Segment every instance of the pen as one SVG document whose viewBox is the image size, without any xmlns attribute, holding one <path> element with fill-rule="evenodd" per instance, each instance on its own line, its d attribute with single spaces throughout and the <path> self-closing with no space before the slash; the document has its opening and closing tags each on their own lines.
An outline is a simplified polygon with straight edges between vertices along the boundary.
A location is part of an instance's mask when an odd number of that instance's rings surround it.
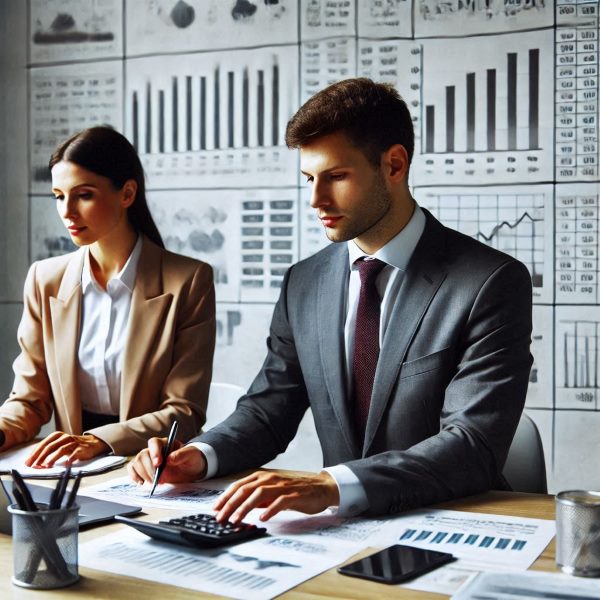
<svg viewBox="0 0 600 600">
<path fill-rule="evenodd" d="M 13 494 L 17 497 L 14 491 L 18 491 L 21 498 L 22 508 L 24 510 L 32 512 L 36 512 L 38 508 L 32 497 L 30 492 L 21 476 L 19 472 L 12 468 L 11 473 L 13 481 Z"/>
<path fill-rule="evenodd" d="M 75 479 L 74 483 L 72 487 L 67 501 L 66 508 L 70 508 L 74 503 L 76 499 L 77 493 L 83 474 L 80 470 Z"/>
<path fill-rule="evenodd" d="M 162 460 L 160 464 L 156 469 L 154 476 L 152 487 L 150 492 L 150 496 L 152 496 L 158 483 L 160 477 L 163 471 L 166 464 L 167 458 L 170 452 L 176 437 L 178 426 L 178 422 L 174 420 L 170 430 L 166 445 L 163 449 L 162 454 Z"/>
</svg>

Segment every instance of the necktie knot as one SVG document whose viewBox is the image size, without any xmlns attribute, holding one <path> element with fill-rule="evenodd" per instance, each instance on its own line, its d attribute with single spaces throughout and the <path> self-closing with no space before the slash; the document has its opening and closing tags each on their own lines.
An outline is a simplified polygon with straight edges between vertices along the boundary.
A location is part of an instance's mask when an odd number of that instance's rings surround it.
<svg viewBox="0 0 600 600">
<path fill-rule="evenodd" d="M 363 257 L 356 260 L 355 263 L 359 271 L 362 286 L 368 285 L 372 284 L 382 270 L 387 264 L 378 259 L 367 259 Z"/>
</svg>

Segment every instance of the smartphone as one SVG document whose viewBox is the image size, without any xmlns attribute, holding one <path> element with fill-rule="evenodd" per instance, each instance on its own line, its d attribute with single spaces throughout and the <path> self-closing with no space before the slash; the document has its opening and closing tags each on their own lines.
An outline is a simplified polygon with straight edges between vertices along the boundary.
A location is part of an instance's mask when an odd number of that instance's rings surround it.
<svg viewBox="0 0 600 600">
<path fill-rule="evenodd" d="M 368 579 L 383 583 L 394 584 L 409 580 L 457 559 L 451 554 L 403 545 L 393 545 L 381 551 L 337 569 L 341 574 Z"/>
</svg>

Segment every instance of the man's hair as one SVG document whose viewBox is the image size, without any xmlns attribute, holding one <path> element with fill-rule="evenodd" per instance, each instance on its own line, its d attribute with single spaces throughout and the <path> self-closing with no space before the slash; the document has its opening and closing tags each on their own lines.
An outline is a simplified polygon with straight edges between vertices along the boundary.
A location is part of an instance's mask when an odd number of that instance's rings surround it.
<svg viewBox="0 0 600 600">
<path fill-rule="evenodd" d="M 347 136 L 353 145 L 363 152 L 369 162 L 376 166 L 380 164 L 381 154 L 394 144 L 401 144 L 406 150 L 410 164 L 414 149 L 414 132 L 410 113 L 405 102 L 399 94 L 391 85 L 375 82 L 367 78 L 354 78 L 335 83 L 320 91 L 303 104 L 288 123 L 286 131 L 286 143 L 289 148 L 300 148 L 326 135 L 341 132 Z"/>
</svg>

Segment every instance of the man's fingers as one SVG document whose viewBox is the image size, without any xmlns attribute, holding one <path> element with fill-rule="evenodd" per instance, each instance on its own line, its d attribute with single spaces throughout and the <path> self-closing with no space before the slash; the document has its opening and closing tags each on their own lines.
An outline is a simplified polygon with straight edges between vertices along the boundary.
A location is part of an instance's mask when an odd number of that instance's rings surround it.
<svg viewBox="0 0 600 600">
<path fill-rule="evenodd" d="M 223 493 L 214 504 L 213 508 L 218 511 L 222 509 L 225 505 L 238 491 L 243 486 L 257 481 L 261 472 L 257 472 L 236 481 L 229 485 Z"/>
<path fill-rule="evenodd" d="M 264 522 L 270 519 L 283 510 L 291 510 L 296 509 L 297 497 L 290 495 L 283 495 L 278 497 L 263 511 L 259 517 L 260 520 Z"/>
</svg>

